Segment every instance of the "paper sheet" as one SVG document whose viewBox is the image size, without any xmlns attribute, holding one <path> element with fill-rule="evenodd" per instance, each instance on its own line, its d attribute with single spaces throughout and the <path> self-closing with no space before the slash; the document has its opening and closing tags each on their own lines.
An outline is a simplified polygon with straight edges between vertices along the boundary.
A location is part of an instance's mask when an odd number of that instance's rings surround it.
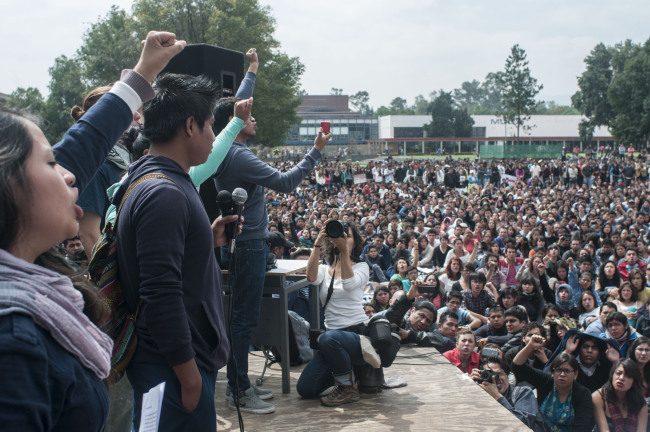
<svg viewBox="0 0 650 432">
<path fill-rule="evenodd" d="M 141 418 L 139 432 L 157 432 L 159 424 L 161 409 L 165 387 L 165 382 L 163 382 L 148 391 L 148 392 L 143 395 Z"/>
</svg>

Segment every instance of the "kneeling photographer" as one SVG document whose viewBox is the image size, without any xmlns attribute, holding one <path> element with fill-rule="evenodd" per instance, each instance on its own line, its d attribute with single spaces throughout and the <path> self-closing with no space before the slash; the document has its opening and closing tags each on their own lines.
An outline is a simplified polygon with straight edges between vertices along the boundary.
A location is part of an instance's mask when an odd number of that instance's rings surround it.
<svg viewBox="0 0 650 432">
<path fill-rule="evenodd" d="M 490 357 L 485 361 L 483 369 L 474 369 L 470 375 L 473 380 L 491 396 L 523 422 L 527 426 L 535 431 L 544 431 L 546 430 L 544 421 L 539 411 L 537 400 L 532 388 L 525 386 L 510 386 L 508 379 L 510 369 L 506 362 L 496 357 Z"/>
<path fill-rule="evenodd" d="M 359 259 L 364 245 L 357 227 L 352 223 L 342 223 L 336 220 L 327 220 L 314 242 L 314 246 L 307 265 L 307 279 L 311 284 L 319 286 L 325 321 L 326 332 L 322 333 L 317 340 L 319 350 L 302 372 L 297 385 L 297 391 L 303 398 L 316 398 L 326 389 L 335 384 L 334 390 L 328 395 L 321 397 L 321 402 L 328 407 L 358 401 L 359 392 L 355 382 L 353 367 L 367 364 L 363 357 L 360 334 L 369 320 L 363 309 L 363 294 L 369 279 L 369 269 L 367 264 Z M 320 249 L 325 249 L 326 264 L 319 264 Z"/>
<path fill-rule="evenodd" d="M 387 320 L 377 316 L 368 327 L 368 319 L 363 310 L 363 294 L 369 278 L 369 268 L 359 257 L 363 249 L 363 242 L 356 226 L 352 223 L 344 223 L 328 219 L 317 237 L 307 265 L 307 281 L 320 287 L 320 298 L 323 308 L 326 331 L 319 334 L 310 334 L 310 345 L 319 351 L 302 372 L 297 385 L 297 391 L 303 398 L 317 398 L 328 388 L 334 386 L 333 391 L 319 398 L 325 406 L 337 406 L 359 400 L 359 391 L 354 374 L 354 366 L 377 370 L 382 366 L 390 366 L 399 348 L 399 336 Z M 320 248 L 325 248 L 326 264 L 319 264 Z"/>
</svg>

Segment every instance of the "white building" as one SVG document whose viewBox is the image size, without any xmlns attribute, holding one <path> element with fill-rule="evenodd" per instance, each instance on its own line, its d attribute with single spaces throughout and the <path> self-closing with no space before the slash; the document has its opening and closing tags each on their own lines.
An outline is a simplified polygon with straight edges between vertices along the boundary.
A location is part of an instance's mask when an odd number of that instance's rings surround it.
<svg viewBox="0 0 650 432">
<path fill-rule="evenodd" d="M 574 141 L 579 140 L 578 126 L 583 117 L 579 115 L 533 115 L 520 130 L 520 138 L 547 138 L 552 141 L 561 140 Z M 379 117 L 379 139 L 410 138 L 424 137 L 424 125 L 431 122 L 431 115 L 392 115 L 390 116 Z M 517 136 L 516 126 L 509 124 L 504 126 L 503 120 L 499 117 L 491 115 L 473 115 L 472 117 L 475 123 L 473 128 L 472 137 L 479 138 L 493 138 L 488 141 L 503 140 L 504 134 L 509 138 Z M 604 127 L 597 127 L 594 132 L 594 138 L 607 138 L 612 139 L 611 133 Z"/>
</svg>

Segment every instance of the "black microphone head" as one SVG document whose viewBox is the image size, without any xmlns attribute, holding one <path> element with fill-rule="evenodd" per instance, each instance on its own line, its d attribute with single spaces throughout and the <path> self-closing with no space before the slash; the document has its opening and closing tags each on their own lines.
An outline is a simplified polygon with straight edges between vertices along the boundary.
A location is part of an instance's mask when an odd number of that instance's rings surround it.
<svg viewBox="0 0 650 432">
<path fill-rule="evenodd" d="M 233 202 L 240 205 L 245 203 L 248 197 L 247 192 L 242 188 L 235 188 L 232 193 L 232 198 Z"/>
<path fill-rule="evenodd" d="M 217 203 L 231 203 L 232 201 L 232 196 L 230 192 L 226 190 L 222 190 L 218 192 L 217 199 L 216 198 Z"/>
</svg>

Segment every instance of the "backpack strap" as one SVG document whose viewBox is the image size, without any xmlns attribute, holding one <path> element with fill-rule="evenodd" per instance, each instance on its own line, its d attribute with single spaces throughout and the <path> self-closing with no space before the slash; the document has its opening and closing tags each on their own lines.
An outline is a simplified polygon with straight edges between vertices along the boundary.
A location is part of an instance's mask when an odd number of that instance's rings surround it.
<svg viewBox="0 0 650 432">
<path fill-rule="evenodd" d="M 135 180 L 129 187 L 122 198 L 116 212 L 115 226 L 117 227 L 117 221 L 121 212 L 122 207 L 125 203 L 128 197 L 138 185 L 146 181 L 154 179 L 165 179 L 173 182 L 176 186 L 180 188 L 177 182 L 170 177 L 164 174 L 160 173 L 151 173 L 143 175 Z"/>
<path fill-rule="evenodd" d="M 129 187 L 122 198 L 118 207 L 116 211 L 115 226 L 115 230 L 117 230 L 117 225 L 119 216 L 121 212 L 122 207 L 125 203 L 129 195 L 134 191 L 137 186 L 146 181 L 156 179 L 165 179 L 170 181 L 175 184 L 178 188 L 182 190 L 182 189 L 178 183 L 170 177 L 164 174 L 160 173 L 151 173 L 143 175 L 135 180 Z M 139 313 L 140 307 L 142 303 L 142 299 L 138 299 L 138 302 L 135 313 L 133 315 L 133 322 L 135 322 Z"/>
</svg>

